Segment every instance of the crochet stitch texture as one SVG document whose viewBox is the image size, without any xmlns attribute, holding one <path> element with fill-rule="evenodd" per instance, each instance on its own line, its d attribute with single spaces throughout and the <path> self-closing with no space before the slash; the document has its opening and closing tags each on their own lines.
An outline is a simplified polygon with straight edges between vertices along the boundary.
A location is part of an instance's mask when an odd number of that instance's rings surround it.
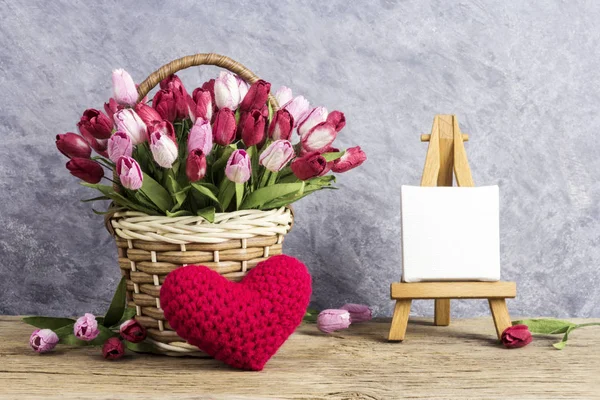
<svg viewBox="0 0 600 400">
<path fill-rule="evenodd" d="M 178 335 L 210 355 L 236 368 L 260 371 L 301 322 L 309 303 L 311 292 L 311 277 L 305 265 L 295 258 L 284 255 L 276 255 L 262 262 L 252 269 L 240 283 L 232 282 L 204 266 L 188 266 L 177 269 L 168 274 L 161 289 L 160 298 L 165 317 Z"/>
</svg>

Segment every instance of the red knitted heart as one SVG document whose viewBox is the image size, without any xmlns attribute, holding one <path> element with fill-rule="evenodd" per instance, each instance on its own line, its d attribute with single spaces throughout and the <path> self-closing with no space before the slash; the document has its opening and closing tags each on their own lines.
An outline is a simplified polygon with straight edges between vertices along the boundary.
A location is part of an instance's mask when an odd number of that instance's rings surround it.
<svg viewBox="0 0 600 400">
<path fill-rule="evenodd" d="M 160 292 L 160 300 L 166 319 L 178 335 L 210 355 L 236 368 L 252 370 L 262 370 L 265 364 L 276 352 L 301 322 L 309 303 L 311 291 L 311 278 L 305 265 L 295 258 L 283 255 L 278 255 L 260 263 L 250 271 L 240 283 L 230 281 L 204 266 L 188 266 L 177 269 L 167 275 Z"/>
</svg>

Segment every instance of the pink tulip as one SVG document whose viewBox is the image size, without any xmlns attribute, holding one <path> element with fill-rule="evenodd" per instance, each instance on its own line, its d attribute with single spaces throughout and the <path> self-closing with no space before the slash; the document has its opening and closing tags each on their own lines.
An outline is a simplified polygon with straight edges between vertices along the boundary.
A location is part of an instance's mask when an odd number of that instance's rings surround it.
<svg viewBox="0 0 600 400">
<path fill-rule="evenodd" d="M 45 353 L 50 351 L 56 346 L 59 341 L 59 339 L 55 332 L 49 329 L 37 329 L 33 331 L 30 337 L 29 343 L 31 348 L 35 351 L 39 353 Z"/>
<path fill-rule="evenodd" d="M 162 121 L 163 119 L 161 115 L 152 107 L 142 103 L 138 103 L 135 107 L 135 111 L 143 122 L 148 126 L 154 121 Z"/>
<path fill-rule="evenodd" d="M 295 122 L 295 126 L 297 126 L 299 122 L 303 117 L 304 115 L 309 109 L 310 103 L 302 96 L 297 96 L 286 104 L 283 108 L 289 111 L 293 118 Z"/>
<path fill-rule="evenodd" d="M 154 132 L 159 132 L 160 134 L 168 137 L 175 142 L 177 142 L 174 126 L 171 122 L 165 120 L 161 121 L 155 121 L 151 122 L 148 128 L 148 132 L 149 138 Z"/>
<path fill-rule="evenodd" d="M 327 160 L 318 152 L 309 152 L 291 162 L 291 169 L 295 176 L 301 180 L 306 180 L 321 175 L 327 167 Z"/>
<path fill-rule="evenodd" d="M 98 324 L 96 319 L 94 315 L 86 312 L 86 314 L 75 321 L 74 327 L 74 335 L 81 340 L 90 341 L 96 338 L 100 332 L 98 329 Z"/>
<path fill-rule="evenodd" d="M 336 132 L 338 132 L 342 129 L 343 129 L 346 123 L 345 117 L 343 113 L 339 111 L 335 110 L 334 109 L 327 117 L 327 122 L 331 124 L 335 127 Z"/>
<path fill-rule="evenodd" d="M 235 75 L 229 72 L 222 71 L 219 76 L 215 81 L 214 87 L 215 99 L 216 104 L 219 109 L 226 108 L 233 110 L 236 110 L 240 102 L 240 96 L 239 85 Z"/>
<path fill-rule="evenodd" d="M 328 309 L 322 311 L 317 318 L 317 328 L 325 333 L 331 333 L 338 330 L 345 329 L 349 327 L 351 322 L 350 319 L 350 314 L 347 310 L 332 309 Z"/>
<path fill-rule="evenodd" d="M 188 152 L 196 149 L 200 149 L 204 155 L 208 155 L 211 152 L 213 144 L 212 130 L 209 121 L 202 119 L 197 119 L 193 126 L 190 130 L 188 138 L 187 148 Z"/>
<path fill-rule="evenodd" d="M 189 115 L 188 98 L 176 90 L 166 89 L 160 89 L 155 95 L 153 102 L 153 108 L 161 115 L 162 119 L 172 122 L 178 119 L 182 120 L 188 118 Z"/>
<path fill-rule="evenodd" d="M 210 91 L 200 88 L 196 88 L 193 93 L 193 100 L 188 104 L 190 117 L 194 123 L 198 119 L 203 119 L 209 121 L 211 121 L 213 114 L 213 104 L 211 95 Z"/>
<path fill-rule="evenodd" d="M 108 102 L 104 103 L 104 109 L 106 114 L 110 120 L 114 122 L 114 114 L 119 110 L 124 108 L 124 106 L 120 105 L 114 98 L 110 98 Z"/>
<path fill-rule="evenodd" d="M 291 89 L 284 86 L 281 86 L 277 91 L 274 96 L 279 106 L 282 108 L 293 99 L 292 91 Z"/>
<path fill-rule="evenodd" d="M 371 308 L 366 305 L 348 303 L 341 307 L 342 310 L 347 310 L 350 315 L 350 320 L 352 324 L 357 323 L 372 320 L 372 312 Z"/>
<path fill-rule="evenodd" d="M 171 168 L 173 164 L 177 159 L 178 155 L 178 148 L 176 142 L 171 137 L 164 134 L 159 130 L 154 130 L 150 136 L 150 147 L 153 157 L 157 164 L 164 168 Z"/>
<path fill-rule="evenodd" d="M 147 126 L 133 109 L 124 109 L 117 112 L 114 117 L 118 130 L 126 133 L 130 138 L 133 144 L 137 145 L 146 141 L 147 139 Z"/>
<path fill-rule="evenodd" d="M 142 187 L 143 179 L 143 174 L 140 166 L 134 158 L 128 157 L 120 157 L 116 164 L 116 169 L 119 176 L 120 183 L 126 188 L 132 190 L 137 190 Z"/>
<path fill-rule="evenodd" d="M 326 107 L 316 107 L 306 113 L 302 119 L 298 124 L 298 132 L 302 137 L 306 135 L 312 128 L 321 123 L 327 120 L 328 113 Z"/>
<path fill-rule="evenodd" d="M 231 155 L 226 165 L 225 172 L 228 179 L 236 183 L 244 183 L 250 178 L 251 174 L 251 169 L 250 158 L 245 150 L 235 150 Z"/>
<path fill-rule="evenodd" d="M 269 137 L 274 140 L 287 140 L 290 138 L 293 128 L 294 124 L 294 120 L 292 116 L 288 111 L 284 109 L 280 109 L 275 113 L 271 122 L 269 126 Z"/>
<path fill-rule="evenodd" d="M 253 111 L 245 112 L 241 115 L 238 128 L 240 131 L 242 139 L 247 148 L 248 147 L 259 144 L 265 139 L 265 129 L 266 121 L 262 114 L 259 110 L 254 109 Z"/>
<path fill-rule="evenodd" d="M 118 103 L 124 105 L 133 106 L 137 103 L 138 94 L 135 83 L 129 73 L 122 69 L 116 69 L 112 71 L 113 93 L 113 97 Z"/>
<path fill-rule="evenodd" d="M 361 150 L 360 146 L 358 146 L 347 149 L 343 156 L 338 159 L 334 161 L 333 171 L 337 173 L 342 173 L 357 167 L 363 163 L 367 158 L 365 153 Z"/>
<path fill-rule="evenodd" d="M 248 112 L 254 109 L 261 109 L 265 104 L 267 100 L 270 90 L 271 84 L 263 80 L 259 80 L 252 84 L 244 98 L 241 96 L 242 100 L 239 107 L 242 112 Z"/>
<path fill-rule="evenodd" d="M 228 145 L 234 141 L 236 136 L 236 124 L 234 112 L 228 108 L 221 108 L 217 113 L 212 128 L 213 138 L 214 142 L 220 145 L 224 146 Z"/>
<path fill-rule="evenodd" d="M 188 155 L 186 166 L 186 174 L 190 182 L 195 182 L 200 180 L 205 177 L 207 165 L 206 158 L 204 154 L 201 149 L 193 149 Z"/>
<path fill-rule="evenodd" d="M 91 149 L 89 145 L 85 139 L 81 136 L 71 132 L 68 132 L 64 134 L 58 134 L 56 137 L 56 145 L 59 151 L 66 156 L 70 158 L 89 158 L 91 155 Z"/>
<path fill-rule="evenodd" d="M 241 101 L 243 101 L 249 90 L 250 85 L 249 87 L 248 83 L 241 78 L 237 75 L 236 76 L 235 74 L 238 85 L 240 100 Z"/>
<path fill-rule="evenodd" d="M 336 137 L 337 133 L 334 126 L 327 122 L 322 122 L 314 127 L 304 135 L 302 136 L 301 141 L 302 148 L 306 151 L 316 151 L 321 152 L 332 144 Z"/>
<path fill-rule="evenodd" d="M 113 123 L 106 115 L 95 109 L 86 109 L 84 112 L 80 120 L 77 125 L 81 134 L 85 137 L 93 137 L 100 140 L 107 139 L 112 135 Z"/>
<path fill-rule="evenodd" d="M 125 353 L 125 349 L 123 343 L 119 338 L 115 337 L 110 337 L 112 338 L 107 339 L 103 345 L 102 350 L 103 357 L 108 360 L 115 360 L 119 359 L 123 357 Z"/>
<path fill-rule="evenodd" d="M 108 141 L 108 145 L 107 149 L 108 155 L 110 160 L 116 163 L 121 156 L 131 157 L 132 153 L 132 142 L 130 137 L 126 133 L 121 131 L 117 131 L 111 137 Z"/>
<path fill-rule="evenodd" d="M 73 158 L 66 163 L 66 167 L 72 175 L 88 183 L 95 184 L 99 182 L 104 175 L 104 171 L 101 165 L 95 161 L 87 158 Z"/>
<path fill-rule="evenodd" d="M 268 170 L 274 172 L 280 171 L 295 155 L 292 143 L 287 140 L 276 140 L 267 147 L 261 154 L 259 158 L 259 164 L 264 166 Z"/>
</svg>

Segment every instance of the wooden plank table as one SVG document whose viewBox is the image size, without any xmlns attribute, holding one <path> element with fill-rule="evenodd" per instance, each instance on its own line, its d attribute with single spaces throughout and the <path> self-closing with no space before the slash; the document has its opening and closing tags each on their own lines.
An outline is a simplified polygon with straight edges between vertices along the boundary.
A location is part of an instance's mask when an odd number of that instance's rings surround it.
<svg viewBox="0 0 600 400">
<path fill-rule="evenodd" d="M 411 319 L 405 342 L 391 344 L 386 340 L 390 324 L 389 320 L 378 320 L 353 326 L 339 334 L 325 335 L 319 332 L 314 324 L 303 324 L 260 373 L 234 370 L 213 359 L 181 358 L 147 355 L 132 355 L 115 362 L 103 361 L 99 348 L 67 348 L 59 346 L 53 353 L 39 355 L 30 350 L 27 342 L 33 328 L 21 323 L 18 317 L 0 317 L 0 398 L 13 399 L 38 398 L 118 398 L 145 399 L 149 398 L 256 399 L 400 399 L 600 399 L 600 329 L 596 327 L 583 328 L 573 333 L 565 350 L 558 351 L 551 346 L 560 336 L 538 336 L 527 348 L 508 350 L 497 344 L 492 318 L 457 320 L 447 327 L 435 327 L 429 319 Z"/>
</svg>

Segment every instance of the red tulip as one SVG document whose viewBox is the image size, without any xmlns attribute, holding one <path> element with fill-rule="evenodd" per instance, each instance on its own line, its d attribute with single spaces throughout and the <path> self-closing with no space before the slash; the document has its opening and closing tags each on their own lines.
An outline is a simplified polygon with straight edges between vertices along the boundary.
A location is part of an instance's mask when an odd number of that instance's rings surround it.
<svg viewBox="0 0 600 400">
<path fill-rule="evenodd" d="M 265 119 L 260 111 L 256 109 L 252 111 L 243 113 L 240 119 L 238 129 L 241 133 L 241 137 L 247 147 L 249 147 L 263 142 L 265 135 L 265 127 L 266 123 Z"/>
<path fill-rule="evenodd" d="M 124 107 L 117 102 L 114 98 L 110 98 L 108 102 L 104 104 L 104 109 L 106 114 L 111 121 L 114 121 L 114 114 L 118 111 L 124 108 Z"/>
<path fill-rule="evenodd" d="M 270 90 L 271 84 L 263 80 L 259 80 L 252 84 L 249 89 L 247 93 L 240 104 L 239 108 L 242 112 L 246 112 L 250 111 L 254 109 L 261 109 L 265 104 L 267 100 Z"/>
<path fill-rule="evenodd" d="M 510 348 L 518 348 L 523 347 L 531 343 L 533 339 L 527 325 L 515 325 L 509 327 L 505 329 L 501 336 L 501 340 L 505 347 Z"/>
<path fill-rule="evenodd" d="M 59 151 L 66 156 L 70 158 L 89 158 L 91 154 L 91 149 L 89 145 L 85 139 L 79 135 L 71 132 L 68 132 L 64 134 L 58 134 L 56 137 L 56 145 Z"/>
<path fill-rule="evenodd" d="M 72 175 L 76 176 L 76 177 L 89 183 L 95 184 L 99 182 L 104 175 L 104 171 L 101 165 L 95 161 L 85 158 L 72 158 L 68 163 L 67 161 L 66 167 Z"/>
<path fill-rule="evenodd" d="M 279 109 L 274 115 L 269 127 L 268 133 L 270 138 L 274 140 L 289 140 L 293 129 L 294 124 L 294 120 L 292 114 L 285 109 Z"/>
<path fill-rule="evenodd" d="M 213 141 L 218 144 L 225 146 L 230 144 L 235 140 L 236 132 L 236 124 L 234 112 L 228 108 L 222 108 L 216 114 L 214 123 L 212 128 L 213 136 Z"/>
<path fill-rule="evenodd" d="M 331 124 L 335 127 L 336 132 L 338 132 L 342 129 L 343 129 L 346 123 L 345 117 L 343 113 L 339 111 L 335 110 L 329 114 L 327 118 L 327 122 Z"/>
<path fill-rule="evenodd" d="M 146 328 L 134 319 L 130 319 L 121 324 L 119 329 L 121 337 L 126 340 L 132 343 L 137 343 L 141 342 L 146 338 L 147 334 Z"/>
<path fill-rule="evenodd" d="M 160 82 L 160 89 L 166 89 L 176 91 L 185 96 L 188 94 L 182 82 L 178 76 L 174 74 L 172 74 Z"/>
<path fill-rule="evenodd" d="M 203 84 L 201 88 L 201 89 L 209 91 L 211 95 L 211 100 L 213 105 L 216 106 L 215 99 L 214 87 L 216 82 L 215 79 L 211 79 Z"/>
<path fill-rule="evenodd" d="M 306 154 L 301 157 L 295 159 L 291 164 L 291 168 L 293 173 L 301 180 L 305 180 L 321 175 L 327 166 L 327 161 L 320 153 L 315 151 L 316 152 L 310 152 Z"/>
<path fill-rule="evenodd" d="M 77 125 L 81 133 L 84 137 L 91 136 L 97 139 L 107 139 L 111 136 L 114 123 L 106 115 L 95 109 L 86 109 L 84 112 L 80 120 Z"/>
<path fill-rule="evenodd" d="M 104 343 L 102 349 L 102 353 L 104 358 L 110 360 L 115 360 L 119 359 L 123 357 L 125 353 L 124 345 L 120 339 L 115 337 L 111 337 Z"/>
<path fill-rule="evenodd" d="M 186 174 L 190 182 L 195 182 L 200 180 L 205 177 L 207 165 L 206 158 L 204 154 L 201 149 L 193 149 L 188 155 L 186 166 Z"/>
<path fill-rule="evenodd" d="M 107 147 L 108 139 L 97 139 L 91 135 L 88 131 L 84 130 L 80 132 L 84 139 L 94 151 L 103 156 L 108 157 L 107 151 Z"/>
<path fill-rule="evenodd" d="M 152 107 L 142 103 L 138 103 L 135 107 L 135 111 L 142 120 L 146 125 L 150 125 L 154 121 L 159 121 L 163 120 L 162 116 Z"/>
<path fill-rule="evenodd" d="M 189 109 L 191 119 L 195 122 L 198 118 L 206 120 L 211 121 L 213 114 L 213 104 L 211 95 L 210 91 L 200 88 L 194 90 L 191 103 L 188 99 L 189 104 L 190 110 Z"/>
<path fill-rule="evenodd" d="M 360 146 L 358 146 L 347 149 L 343 156 L 338 159 L 334 161 L 333 171 L 337 173 L 342 173 L 350 170 L 357 167 L 363 163 L 367 158 L 365 153 L 361 150 Z"/>
<path fill-rule="evenodd" d="M 161 89 L 156 94 L 153 100 L 153 106 L 163 119 L 172 122 L 178 119 L 185 119 L 189 117 L 188 105 L 188 101 L 187 97 L 177 90 L 165 89 Z"/>
</svg>

